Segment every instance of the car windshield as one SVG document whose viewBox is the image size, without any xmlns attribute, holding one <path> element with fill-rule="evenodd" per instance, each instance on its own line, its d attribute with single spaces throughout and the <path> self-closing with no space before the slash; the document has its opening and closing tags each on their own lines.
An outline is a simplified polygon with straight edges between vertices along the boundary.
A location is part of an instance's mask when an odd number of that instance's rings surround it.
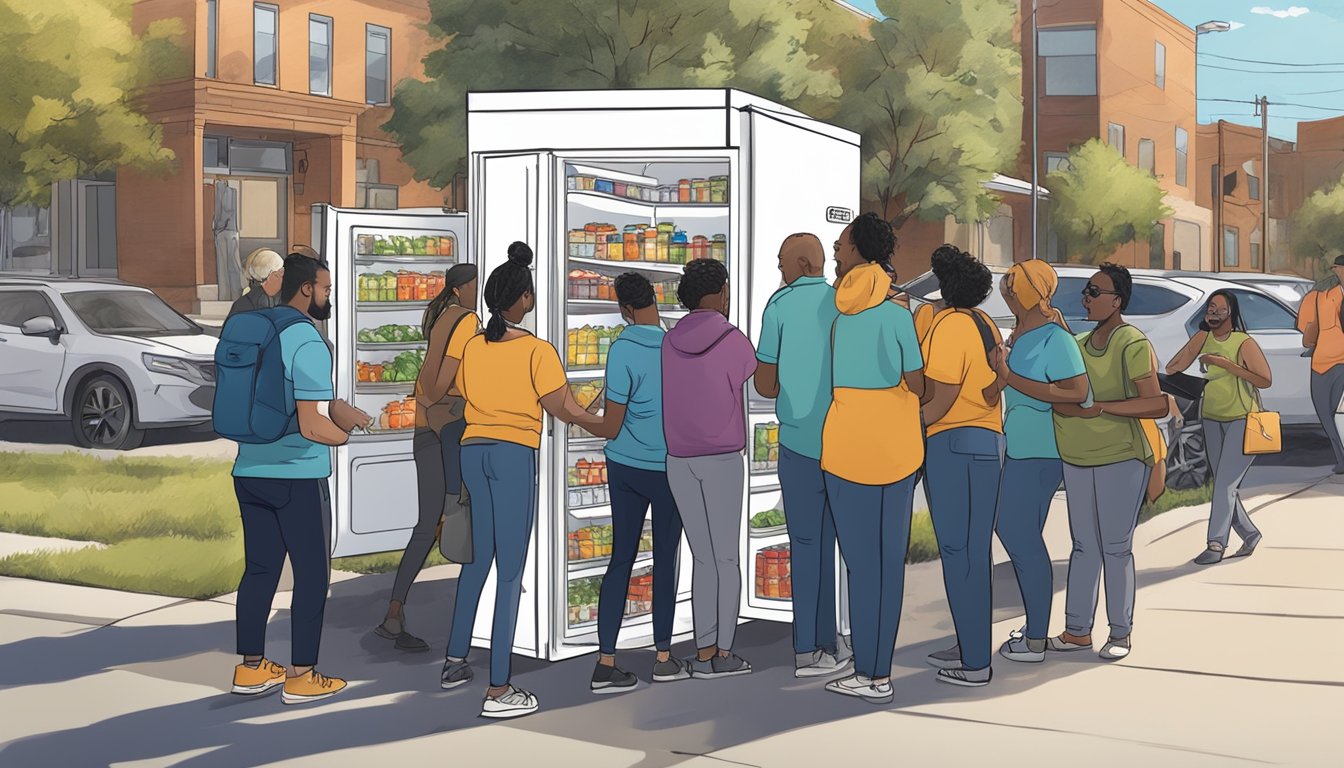
<svg viewBox="0 0 1344 768">
<path fill-rule="evenodd" d="M 66 301 L 83 322 L 96 333 L 141 336 L 161 336 L 194 335 L 202 333 L 202 329 L 178 313 L 150 291 L 119 290 L 78 292 L 65 294 Z"/>
</svg>

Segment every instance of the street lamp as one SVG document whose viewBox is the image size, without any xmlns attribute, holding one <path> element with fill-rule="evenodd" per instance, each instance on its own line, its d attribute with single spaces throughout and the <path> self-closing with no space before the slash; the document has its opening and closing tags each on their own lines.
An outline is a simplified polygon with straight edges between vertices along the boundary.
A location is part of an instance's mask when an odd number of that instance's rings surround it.
<svg viewBox="0 0 1344 768">
<path fill-rule="evenodd" d="M 1223 254 L 1222 215 L 1223 196 L 1222 191 L 1223 156 L 1222 129 L 1219 124 L 1218 161 L 1217 159 L 1218 177 L 1214 183 L 1215 188 L 1210 192 L 1216 194 L 1218 203 L 1215 209 L 1217 221 L 1215 232 L 1212 233 L 1215 246 L 1215 255 L 1214 272 L 1221 271 Z M 1232 27 L 1228 21 L 1210 20 L 1195 26 L 1196 38 L 1194 48 L 1195 58 L 1194 87 L 1196 106 L 1196 128 L 1198 124 L 1199 99 L 1198 94 L 1198 52 L 1199 36 L 1209 33 L 1230 31 Z"/>
</svg>

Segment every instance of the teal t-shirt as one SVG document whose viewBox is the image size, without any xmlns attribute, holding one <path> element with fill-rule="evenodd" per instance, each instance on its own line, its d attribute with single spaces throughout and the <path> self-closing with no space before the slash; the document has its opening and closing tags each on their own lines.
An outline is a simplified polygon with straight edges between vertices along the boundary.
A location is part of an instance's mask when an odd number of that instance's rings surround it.
<svg viewBox="0 0 1344 768">
<path fill-rule="evenodd" d="M 235 477 L 279 479 L 319 479 L 331 476 L 331 451 L 329 447 L 309 440 L 296 431 L 270 444 L 239 444 L 239 450 L 233 471 Z M 299 322 L 283 331 L 280 337 L 281 352 L 285 371 L 285 388 L 294 401 L 329 401 L 335 398 L 332 383 L 332 355 L 326 343 L 311 322 Z"/>
<path fill-rule="evenodd" d="M 1082 355 L 1073 335 L 1055 323 L 1049 323 L 1017 337 L 1008 358 L 1008 367 L 1017 375 L 1036 382 L 1052 383 L 1084 375 L 1086 371 Z M 1059 458 L 1052 406 L 1009 387 L 1004 392 L 1005 415 L 1004 422 L 1007 456 L 1014 459 Z"/>
<path fill-rule="evenodd" d="M 822 430 L 831 401 L 831 331 L 838 312 L 835 302 L 835 289 L 822 277 L 803 276 L 777 291 L 766 304 L 756 356 L 759 361 L 778 366 L 779 393 L 776 404 L 776 414 L 780 421 L 779 443 L 794 453 L 820 461 L 822 444 Z"/>
<path fill-rule="evenodd" d="M 890 301 L 884 301 L 879 305 L 854 315 L 842 315 L 837 318 L 833 353 L 837 362 L 833 375 L 836 388 L 885 389 L 899 385 L 904 373 L 923 369 L 924 363 L 911 311 Z"/>
<path fill-rule="evenodd" d="M 666 469 L 667 448 L 663 428 L 662 399 L 661 347 L 665 332 L 661 327 L 648 325 L 631 325 L 626 327 L 609 349 L 606 373 L 605 398 L 608 403 L 627 406 L 620 433 L 607 443 L 604 453 L 610 461 L 634 468 L 662 472 Z"/>
</svg>

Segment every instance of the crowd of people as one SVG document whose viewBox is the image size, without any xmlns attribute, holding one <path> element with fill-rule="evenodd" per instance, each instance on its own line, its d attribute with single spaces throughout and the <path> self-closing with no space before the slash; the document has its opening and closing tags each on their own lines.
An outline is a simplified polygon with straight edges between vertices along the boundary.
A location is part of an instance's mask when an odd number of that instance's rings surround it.
<svg viewBox="0 0 1344 768">
<path fill-rule="evenodd" d="M 1011 662 L 1040 663 L 1050 654 L 1091 651 L 1100 582 L 1105 581 L 1108 629 L 1097 653 L 1110 661 L 1131 654 L 1135 595 L 1134 535 L 1142 505 L 1161 494 L 1165 446 L 1157 422 L 1175 414 L 1151 343 L 1124 318 L 1133 290 L 1126 268 L 1104 263 L 1082 289 L 1087 329 L 1072 329 L 1053 303 L 1060 280 L 1049 264 L 1035 259 L 1013 265 L 998 286 L 1017 323 L 1007 339 L 980 306 L 995 288 L 990 270 L 969 254 L 945 244 L 930 257 L 940 296 L 911 310 L 891 264 L 897 239 L 881 217 L 865 213 L 846 226 L 833 245 L 835 285 L 824 278 L 825 248 L 812 233 L 789 236 L 777 254 L 784 284 L 764 308 L 757 346 L 731 322 L 729 273 L 723 263 L 702 258 L 686 264 L 676 295 L 688 314 L 666 332 L 649 279 L 627 271 L 613 285 L 625 328 L 609 349 L 601 414 L 575 402 L 557 349 L 520 327 L 537 302 L 528 245 L 515 242 L 484 284 L 485 323 L 478 317 L 476 266 L 455 266 L 423 319 L 428 360 L 419 378 L 415 447 L 420 513 L 377 633 L 405 651 L 429 648 L 408 630 L 405 607 L 410 587 L 437 538 L 444 555 L 462 564 L 441 683 L 446 690 L 472 683 L 474 672 L 467 660 L 478 604 L 492 566 L 496 578 L 484 717 L 511 718 L 537 710 L 537 696 L 512 684 L 510 661 L 527 553 L 537 512 L 537 469 L 545 414 L 605 439 L 612 522 L 612 556 L 599 593 L 597 659 L 589 687 L 599 695 L 632 690 L 640 678 L 616 664 L 616 642 L 645 519 L 652 511 L 654 683 L 749 674 L 752 664 L 734 651 L 742 577 L 738 551 L 745 493 L 745 385 L 775 401 L 779 428 L 779 474 L 790 547 L 795 675 L 825 681 L 829 692 L 881 702 L 889 699 L 916 485 L 926 489 L 956 642 L 928 656 L 940 682 L 981 687 L 992 680 L 992 536 L 997 533 L 1013 563 L 1025 608 L 1026 624 L 999 644 L 998 655 Z M 283 685 L 286 703 L 324 699 L 346 684 L 314 671 L 327 576 L 317 564 L 328 451 L 369 418 L 331 393 L 331 352 L 309 324 L 297 323 L 281 333 L 287 388 L 297 405 L 296 432 L 271 445 L 242 445 L 235 473 L 249 555 L 238 603 L 239 664 L 233 691 L 253 695 Z M 1235 294 L 1219 291 L 1208 298 L 1202 328 L 1165 368 L 1179 373 L 1198 361 L 1207 377 L 1201 410 L 1216 490 L 1202 565 L 1252 553 L 1262 538 L 1241 504 L 1239 486 L 1254 457 L 1242 451 L 1247 419 L 1272 376 L 1263 354 L 1242 324 Z M 278 279 L 278 304 L 318 322 L 329 314 L 330 278 L 323 263 L 292 254 Z M 264 622 L 285 552 L 294 560 L 294 665 L 288 670 L 262 656 Z M 1052 568 L 1042 534 L 1050 503 L 1063 484 L 1072 539 L 1062 628 L 1051 631 Z M 678 552 L 683 533 L 691 553 L 695 655 L 672 656 Z M 838 637 L 834 579 L 837 547 L 848 577 L 849 637 Z M 269 295 L 275 264 L 267 260 L 248 273 Z M 1227 555 L 1230 529 L 1240 536 L 1240 548 Z"/>
</svg>

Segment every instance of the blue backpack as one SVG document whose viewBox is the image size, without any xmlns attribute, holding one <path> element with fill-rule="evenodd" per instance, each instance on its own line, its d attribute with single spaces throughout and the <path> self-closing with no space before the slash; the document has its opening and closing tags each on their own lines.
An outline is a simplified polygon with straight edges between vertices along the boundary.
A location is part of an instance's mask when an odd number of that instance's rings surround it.
<svg viewBox="0 0 1344 768">
<path fill-rule="evenodd" d="M 213 411 L 213 429 L 221 437 L 241 443 L 258 444 L 272 443 L 298 430 L 297 413 L 292 393 L 286 388 L 285 371 L 280 338 L 282 332 L 295 324 L 309 321 L 306 316 L 291 306 L 283 306 L 238 313 L 226 320 L 215 352 L 216 388 Z"/>
</svg>

